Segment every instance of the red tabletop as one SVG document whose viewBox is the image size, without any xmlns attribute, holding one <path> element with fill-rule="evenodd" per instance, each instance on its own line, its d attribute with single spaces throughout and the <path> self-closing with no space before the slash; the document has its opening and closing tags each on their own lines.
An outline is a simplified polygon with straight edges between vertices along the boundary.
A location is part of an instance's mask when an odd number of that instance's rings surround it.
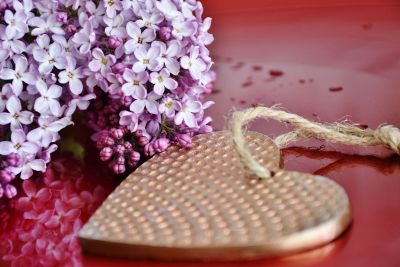
<svg viewBox="0 0 400 267">
<path fill-rule="evenodd" d="M 395 0 L 339 0 L 335 1 L 313 0 L 280 1 L 260 0 L 244 1 L 222 0 L 203 0 L 206 13 L 213 17 L 213 30 L 216 40 L 211 49 L 215 59 L 218 78 L 215 91 L 209 98 L 216 102 L 209 113 L 214 119 L 215 129 L 224 129 L 226 120 L 233 107 L 242 108 L 261 103 L 269 105 L 280 103 L 286 110 L 323 122 L 333 122 L 347 117 L 354 122 L 374 128 L 384 122 L 400 126 L 400 3 Z M 343 186 L 349 194 L 354 214 L 353 226 L 336 241 L 318 249 L 281 259 L 234 263 L 183 263 L 137 262 L 81 254 L 76 235 L 82 224 L 121 180 L 100 167 L 93 154 L 82 162 L 72 160 L 62 152 L 57 156 L 55 170 L 42 182 L 24 186 L 31 199 L 19 200 L 14 206 L 0 208 L 1 223 L 0 228 L 0 265 L 27 266 L 129 266 L 140 267 L 197 266 L 223 267 L 246 266 L 319 266 L 323 267 L 344 266 L 400 266 L 400 158 L 381 148 L 360 148 L 316 142 L 305 142 L 283 150 L 285 169 L 300 170 L 330 177 Z M 251 128 L 274 136 L 288 129 L 271 122 L 257 121 Z M 40 215 L 42 219 L 39 223 L 32 224 L 31 217 Z M 38 214 L 29 213 L 29 208 L 34 209 Z"/>
</svg>

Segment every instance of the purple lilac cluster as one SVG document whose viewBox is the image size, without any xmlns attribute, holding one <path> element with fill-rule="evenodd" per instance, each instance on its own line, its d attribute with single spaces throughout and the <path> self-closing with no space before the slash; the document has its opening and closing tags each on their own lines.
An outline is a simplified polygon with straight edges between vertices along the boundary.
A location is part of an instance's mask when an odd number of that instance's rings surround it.
<svg viewBox="0 0 400 267">
<path fill-rule="evenodd" d="M 96 43 L 90 46 L 91 57 L 88 67 L 88 86 L 103 89 L 95 91 L 97 97 L 89 115 L 89 124 L 95 131 L 93 138 L 100 152 L 100 159 L 107 162 L 116 174 L 120 174 L 134 167 L 145 158 L 165 150 L 172 144 L 177 143 L 185 147 L 190 146 L 193 135 L 213 131 L 209 124 L 212 118 L 204 116 L 204 110 L 211 106 L 213 102 L 203 102 L 204 95 L 211 92 L 215 74 L 210 69 L 213 63 L 206 46 L 213 41 L 213 36 L 208 33 L 211 22 L 210 18 L 202 19 L 203 8 L 200 2 L 193 0 L 147 0 L 121 1 L 105 1 L 105 5 L 97 5 L 95 15 L 90 26 L 96 34 Z M 100 21 L 94 18 L 101 17 Z"/>
<path fill-rule="evenodd" d="M 0 6 L 0 197 L 13 197 L 17 192 L 10 182 L 17 176 L 25 180 L 31 177 L 35 171 L 44 172 L 51 155 L 57 148 L 55 142 L 60 139 L 59 132 L 72 123 L 72 116 L 76 110 L 85 110 L 96 99 L 88 115 L 90 125 L 95 131 L 93 138 L 99 147 L 101 160 L 110 161 L 110 167 L 117 173 L 123 173 L 127 167 L 132 168 L 140 161 L 143 155 L 150 156 L 157 152 L 164 151 L 172 142 L 188 147 L 194 134 L 212 131 L 209 117 L 204 117 L 204 112 L 213 102 L 203 102 L 203 96 L 211 91 L 215 75 L 210 69 L 213 64 L 206 46 L 214 40 L 208 32 L 211 22 L 210 18 L 202 19 L 203 8 L 200 2 L 193 0 L 51 0 L 1 0 Z"/>
</svg>

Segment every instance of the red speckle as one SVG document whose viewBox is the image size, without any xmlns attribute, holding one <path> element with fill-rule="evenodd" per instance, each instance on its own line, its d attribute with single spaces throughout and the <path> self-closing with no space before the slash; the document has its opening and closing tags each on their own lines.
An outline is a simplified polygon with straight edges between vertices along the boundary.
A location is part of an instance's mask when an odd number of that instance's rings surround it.
<svg viewBox="0 0 400 267">
<path fill-rule="evenodd" d="M 343 90 L 343 87 L 339 86 L 335 87 L 333 87 L 329 88 L 329 91 L 334 92 L 338 92 Z"/>
<path fill-rule="evenodd" d="M 251 68 L 255 71 L 261 71 L 263 68 L 264 67 L 257 65 L 255 65 Z"/>
<path fill-rule="evenodd" d="M 248 102 L 244 100 L 240 100 L 240 102 L 239 103 L 243 105 L 247 103 Z"/>
<path fill-rule="evenodd" d="M 370 127 L 366 124 L 355 124 L 353 125 L 361 129 L 366 129 Z"/>
<path fill-rule="evenodd" d="M 243 67 L 244 66 L 244 62 L 237 62 L 236 64 L 231 67 L 236 70 L 237 70 Z"/>
<path fill-rule="evenodd" d="M 213 89 L 211 92 L 211 94 L 217 94 L 221 93 L 221 90 L 217 89 Z"/>
<path fill-rule="evenodd" d="M 300 84 L 304 84 L 306 81 L 304 79 L 300 79 L 299 82 Z"/>
<path fill-rule="evenodd" d="M 236 99 L 234 97 L 230 97 L 230 99 L 233 103 Z"/>
<path fill-rule="evenodd" d="M 319 114 L 313 113 L 312 116 L 317 117 L 318 115 Z"/>
<path fill-rule="evenodd" d="M 311 78 L 310 78 L 307 80 L 311 83 L 313 83 L 315 81 Z"/>
<path fill-rule="evenodd" d="M 284 74 L 283 71 L 279 70 L 271 70 L 270 69 L 269 74 L 274 77 L 279 77 L 283 75 Z"/>
<path fill-rule="evenodd" d="M 367 30 L 366 31 L 371 29 L 373 25 L 372 23 L 366 23 L 362 25 L 363 30 Z"/>
<path fill-rule="evenodd" d="M 225 61 L 229 63 L 233 61 L 234 60 L 230 57 L 226 57 L 225 60 Z"/>
<path fill-rule="evenodd" d="M 249 87 L 253 85 L 253 82 L 251 81 L 247 81 L 241 85 L 243 86 L 241 87 Z"/>
</svg>

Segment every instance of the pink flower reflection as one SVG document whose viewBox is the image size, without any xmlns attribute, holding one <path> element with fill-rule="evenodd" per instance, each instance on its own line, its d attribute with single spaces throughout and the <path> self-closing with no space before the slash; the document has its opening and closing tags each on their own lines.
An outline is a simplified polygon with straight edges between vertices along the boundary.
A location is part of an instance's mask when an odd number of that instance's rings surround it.
<svg viewBox="0 0 400 267">
<path fill-rule="evenodd" d="M 77 236 L 83 224 L 105 198 L 107 194 L 103 186 L 97 185 L 99 181 L 89 182 L 95 177 L 87 177 L 79 166 L 79 162 L 69 159 L 59 159 L 53 161 L 46 172 L 36 179 L 32 179 L 23 181 L 20 197 L 14 199 L 7 203 L 0 204 L 0 218 L 2 223 L 0 227 L 0 266 L 2 261 L 15 266 L 82 266 L 81 259 L 81 252 Z"/>
</svg>

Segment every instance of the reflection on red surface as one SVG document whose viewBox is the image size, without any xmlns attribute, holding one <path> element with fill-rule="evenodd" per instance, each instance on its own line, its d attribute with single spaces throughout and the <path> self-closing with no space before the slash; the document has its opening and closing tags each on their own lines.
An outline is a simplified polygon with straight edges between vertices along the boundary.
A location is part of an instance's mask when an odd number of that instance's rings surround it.
<svg viewBox="0 0 400 267">
<path fill-rule="evenodd" d="M 214 92 L 210 97 L 217 103 L 210 112 L 215 119 L 214 124 L 217 129 L 225 128 L 227 116 L 233 107 L 241 108 L 260 103 L 269 105 L 280 103 L 289 111 L 323 122 L 333 122 L 348 115 L 362 126 L 368 125 L 373 128 L 384 122 L 400 126 L 398 102 L 400 98 L 400 4 L 398 0 L 339 0 L 335 1 L 317 0 L 280 1 L 264 0 L 241 1 L 229 0 L 203 0 L 206 12 L 213 17 L 216 41 L 212 49 L 217 65 L 218 81 Z M 400 267 L 400 214 L 400 160 L 382 149 L 367 149 L 326 144 L 319 150 L 321 143 L 304 143 L 310 149 L 296 148 L 285 149 L 283 153 L 285 168 L 324 175 L 332 178 L 346 189 L 351 199 L 354 216 L 353 226 L 340 238 L 328 246 L 288 258 L 236 263 L 202 264 L 147 262 L 132 262 L 121 259 L 111 259 L 82 254 L 75 238 L 78 229 L 109 192 L 118 184 L 119 180 L 100 168 L 100 163 L 87 159 L 82 163 L 60 155 L 52 170 L 42 179 L 27 183 L 19 190 L 27 195 L 0 209 L 0 253 L 3 258 L 0 265 L 29 266 L 41 265 L 56 266 L 118 266 L 167 267 L 174 266 L 273 267 L 315 266 L 326 267 L 349 266 L 355 267 L 376 266 Z M 252 128 L 272 135 L 287 130 L 273 123 L 261 122 L 254 123 Z M 270 71 L 280 71 L 284 75 L 276 75 Z M 340 86 L 344 90 L 330 90 Z M 35 212 L 27 211 L 32 207 Z M 328 152 L 324 150 L 343 152 Z"/>
<path fill-rule="evenodd" d="M 82 266 L 82 257 L 80 247 L 77 239 L 77 235 L 83 224 L 101 203 L 112 189 L 112 184 L 105 186 L 105 181 L 101 181 L 98 172 L 95 178 L 89 171 L 95 169 L 86 165 L 87 170 L 83 170 L 83 165 L 70 156 L 62 156 L 53 161 L 46 172 L 38 177 L 22 182 L 19 196 L 9 202 L 3 202 L 0 211 L 1 222 L 0 229 L 0 253 L 2 262 L 15 266 Z"/>
</svg>

